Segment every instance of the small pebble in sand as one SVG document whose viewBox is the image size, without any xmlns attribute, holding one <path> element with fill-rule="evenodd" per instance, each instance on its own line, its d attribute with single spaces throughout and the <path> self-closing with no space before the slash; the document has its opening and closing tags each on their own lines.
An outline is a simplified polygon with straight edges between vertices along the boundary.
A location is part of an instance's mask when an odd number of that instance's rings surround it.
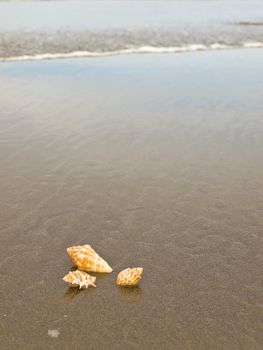
<svg viewBox="0 0 263 350">
<path fill-rule="evenodd" d="M 49 329 L 48 331 L 48 335 L 52 338 L 58 338 L 60 334 L 60 332 L 56 329 Z"/>
</svg>

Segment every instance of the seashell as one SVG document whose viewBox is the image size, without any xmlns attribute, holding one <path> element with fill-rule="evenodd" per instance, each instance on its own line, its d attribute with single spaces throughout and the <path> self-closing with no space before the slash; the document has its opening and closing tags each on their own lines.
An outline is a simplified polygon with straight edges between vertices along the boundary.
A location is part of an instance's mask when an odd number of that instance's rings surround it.
<svg viewBox="0 0 263 350">
<path fill-rule="evenodd" d="M 108 273 L 112 272 L 112 269 L 105 260 L 100 257 L 91 247 L 90 245 L 84 245 L 82 246 L 74 246 L 67 248 L 67 250 L 68 254 L 74 263 L 80 270 L 96 272 Z"/>
<path fill-rule="evenodd" d="M 62 279 L 66 282 L 72 287 L 79 287 L 80 290 L 82 287 L 86 287 L 87 289 L 91 284 L 91 286 L 96 287 L 95 283 L 96 279 L 96 277 L 93 277 L 88 274 L 88 273 L 78 270 L 75 271 L 71 271 Z"/>
<path fill-rule="evenodd" d="M 122 286 L 136 286 L 139 282 L 141 278 L 143 272 L 143 268 L 137 267 L 135 268 L 128 268 L 120 272 L 117 277 L 116 284 Z"/>
</svg>

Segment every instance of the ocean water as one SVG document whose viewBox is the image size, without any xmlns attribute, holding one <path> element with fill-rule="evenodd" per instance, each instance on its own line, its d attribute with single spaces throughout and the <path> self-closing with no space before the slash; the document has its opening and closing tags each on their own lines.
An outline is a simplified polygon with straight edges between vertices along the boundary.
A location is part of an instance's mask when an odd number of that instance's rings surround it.
<svg viewBox="0 0 263 350">
<path fill-rule="evenodd" d="M 214 50 L 232 48 L 263 48 L 263 1 L 193 1 L 64 1 L 0 2 L 0 60 L 14 60 L 45 59 L 71 57 L 98 56 L 118 54 L 145 53 L 171 53 L 202 50 Z"/>
</svg>

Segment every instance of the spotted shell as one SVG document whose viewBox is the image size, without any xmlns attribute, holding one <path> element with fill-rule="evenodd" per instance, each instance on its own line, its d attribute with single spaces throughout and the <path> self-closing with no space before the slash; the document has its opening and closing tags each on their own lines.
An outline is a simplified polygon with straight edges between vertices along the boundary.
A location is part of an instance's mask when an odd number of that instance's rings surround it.
<svg viewBox="0 0 263 350">
<path fill-rule="evenodd" d="M 107 262 L 103 259 L 94 251 L 90 245 L 85 245 L 81 246 L 74 246 L 67 248 L 67 250 L 68 254 L 74 263 L 80 270 L 89 271 L 95 272 L 108 273 L 112 272 L 112 269 Z"/>
<path fill-rule="evenodd" d="M 143 268 L 137 267 L 135 268 L 128 268 L 120 272 L 117 277 L 116 284 L 122 286 L 133 286 L 138 285 L 139 282 L 141 278 L 143 272 Z"/>
<path fill-rule="evenodd" d="M 83 287 L 88 288 L 91 284 L 91 286 L 96 287 L 95 283 L 96 279 L 96 277 L 93 277 L 88 274 L 88 273 L 78 270 L 75 271 L 71 271 L 62 279 L 66 282 L 72 287 L 79 287 L 80 290 Z"/>
</svg>

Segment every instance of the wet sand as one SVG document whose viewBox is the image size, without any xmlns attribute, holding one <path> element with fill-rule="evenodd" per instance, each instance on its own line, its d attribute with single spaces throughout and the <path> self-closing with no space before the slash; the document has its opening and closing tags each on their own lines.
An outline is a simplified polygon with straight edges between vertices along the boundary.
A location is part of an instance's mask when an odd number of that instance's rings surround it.
<svg viewBox="0 0 263 350">
<path fill-rule="evenodd" d="M 263 346 L 263 282 L 262 278 L 263 252 L 263 118 L 263 50 L 240 50 L 159 56 L 120 56 L 95 59 L 10 63 L 0 63 L 0 257 L 0 311 L 1 349 L 167 349 L 260 350 Z M 80 291 L 69 288 L 61 279 L 73 266 L 65 251 L 69 245 L 90 243 L 114 268 L 113 274 L 97 276 L 97 288 Z M 144 266 L 144 274 L 138 289 L 120 289 L 114 283 L 117 272 L 128 266 Z"/>
</svg>

